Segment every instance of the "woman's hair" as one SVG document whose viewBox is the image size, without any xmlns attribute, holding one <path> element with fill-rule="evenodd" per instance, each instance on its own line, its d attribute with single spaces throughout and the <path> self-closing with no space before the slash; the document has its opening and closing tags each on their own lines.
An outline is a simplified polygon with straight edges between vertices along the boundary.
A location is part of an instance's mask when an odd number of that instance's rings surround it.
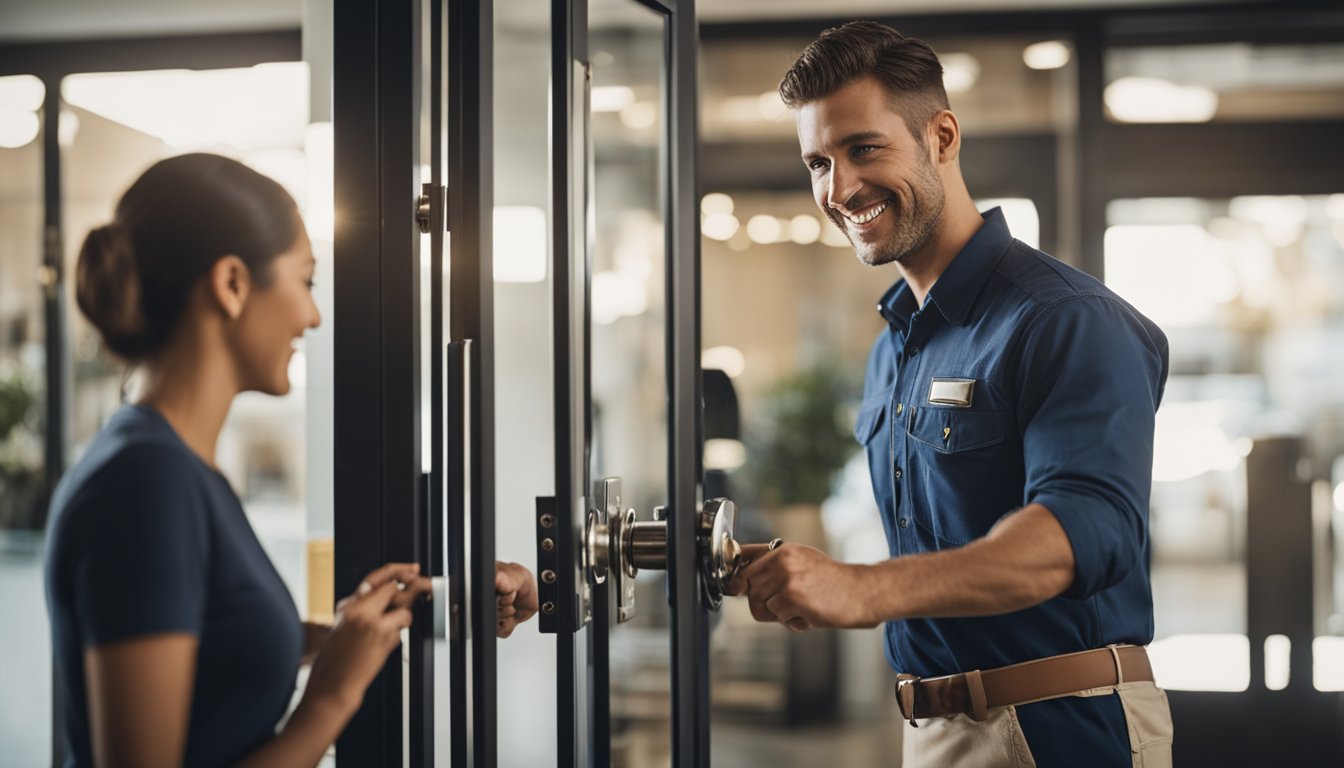
<svg viewBox="0 0 1344 768">
<path fill-rule="evenodd" d="M 81 311 L 99 331 L 108 350 L 130 362 L 137 362 L 156 352 L 171 336 L 184 311 L 193 286 L 226 254 L 241 258 L 260 287 L 269 284 L 271 260 L 294 246 L 302 226 L 295 201 L 278 183 L 236 161 L 217 155 L 197 153 L 164 159 L 147 169 L 120 198 L 112 223 L 91 230 L 83 243 L 76 267 L 76 298 Z"/>
<path fill-rule="evenodd" d="M 872 21 L 856 21 L 826 30 L 798 56 L 779 86 L 780 96 L 787 106 L 794 108 L 829 96 L 851 82 L 870 76 L 878 80 L 901 109 L 910 132 L 922 145 L 924 127 L 932 116 L 948 106 L 941 64 L 932 48 L 921 40 L 908 37 L 889 26 Z"/>
</svg>

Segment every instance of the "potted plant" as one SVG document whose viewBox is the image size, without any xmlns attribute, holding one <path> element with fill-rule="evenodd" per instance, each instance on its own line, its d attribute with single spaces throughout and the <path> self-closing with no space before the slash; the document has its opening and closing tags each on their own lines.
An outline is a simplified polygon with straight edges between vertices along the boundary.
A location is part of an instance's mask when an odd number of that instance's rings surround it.
<svg viewBox="0 0 1344 768">
<path fill-rule="evenodd" d="M 0 528 L 40 528 L 45 522 L 39 502 L 43 486 L 41 428 L 38 412 L 40 403 L 37 390 L 30 374 L 18 365 L 0 362 Z"/>
<path fill-rule="evenodd" d="M 751 494 L 765 512 L 773 533 L 788 542 L 828 549 L 820 511 L 821 504 L 831 493 L 835 477 L 858 447 L 852 436 L 852 403 L 858 393 L 857 382 L 841 372 L 849 367 L 823 362 L 800 370 L 775 382 L 762 397 L 747 430 L 748 460 L 744 468 Z M 816 631 L 787 635 L 787 655 L 785 720 L 790 723 L 832 719 L 839 710 L 838 638 L 833 631 Z"/>
</svg>

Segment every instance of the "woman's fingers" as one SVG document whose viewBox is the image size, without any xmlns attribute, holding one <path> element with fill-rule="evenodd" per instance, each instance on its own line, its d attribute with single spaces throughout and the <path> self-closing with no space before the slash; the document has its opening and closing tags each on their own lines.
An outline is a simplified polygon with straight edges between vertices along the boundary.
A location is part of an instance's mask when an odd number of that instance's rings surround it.
<svg viewBox="0 0 1344 768">
<path fill-rule="evenodd" d="M 418 563 L 394 563 L 386 564 L 367 575 L 357 591 L 361 593 L 366 593 L 393 579 L 403 582 L 408 582 L 419 576 L 420 567 Z"/>
<path fill-rule="evenodd" d="M 400 608 L 412 605 L 418 598 L 432 591 L 432 580 L 428 577 L 419 576 L 403 583 L 401 588 L 393 597 L 390 604 L 394 607 Z"/>
</svg>

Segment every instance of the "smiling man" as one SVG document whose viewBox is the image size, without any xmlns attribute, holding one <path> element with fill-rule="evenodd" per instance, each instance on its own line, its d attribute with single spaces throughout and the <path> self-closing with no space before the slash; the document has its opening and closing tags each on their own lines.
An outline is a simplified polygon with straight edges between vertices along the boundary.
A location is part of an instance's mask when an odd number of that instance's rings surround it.
<svg viewBox="0 0 1344 768">
<path fill-rule="evenodd" d="M 1173 731 L 1165 694 L 1155 686 L 1144 647 L 1153 637 L 1148 528 L 1154 419 L 1168 372 L 1167 341 L 1159 329 L 1100 282 L 1011 237 L 1001 211 L 977 212 L 961 175 L 961 127 L 948 106 L 940 64 L 931 47 L 879 23 L 855 22 L 827 31 L 800 55 L 779 88 L 796 115 L 801 152 L 818 206 L 850 239 L 862 263 L 893 266 L 898 278 L 876 306 L 887 324 L 872 347 L 855 435 L 865 447 L 892 559 L 873 565 L 840 564 L 812 547 L 749 545 L 731 591 L 747 595 L 754 618 L 793 628 L 885 626 L 887 657 L 898 674 L 896 698 L 905 719 L 905 766 L 1168 766 Z"/>
</svg>

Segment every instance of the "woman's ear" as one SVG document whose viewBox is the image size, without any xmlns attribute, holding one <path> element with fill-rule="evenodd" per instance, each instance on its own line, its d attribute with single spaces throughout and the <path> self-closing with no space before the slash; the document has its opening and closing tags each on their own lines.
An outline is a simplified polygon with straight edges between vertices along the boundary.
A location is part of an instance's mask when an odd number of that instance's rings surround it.
<svg viewBox="0 0 1344 768">
<path fill-rule="evenodd" d="M 252 289 L 250 271 L 245 262 L 235 255 L 226 255 L 216 260 L 208 275 L 208 294 L 215 305 L 230 319 L 237 319 L 241 314 Z"/>
</svg>

